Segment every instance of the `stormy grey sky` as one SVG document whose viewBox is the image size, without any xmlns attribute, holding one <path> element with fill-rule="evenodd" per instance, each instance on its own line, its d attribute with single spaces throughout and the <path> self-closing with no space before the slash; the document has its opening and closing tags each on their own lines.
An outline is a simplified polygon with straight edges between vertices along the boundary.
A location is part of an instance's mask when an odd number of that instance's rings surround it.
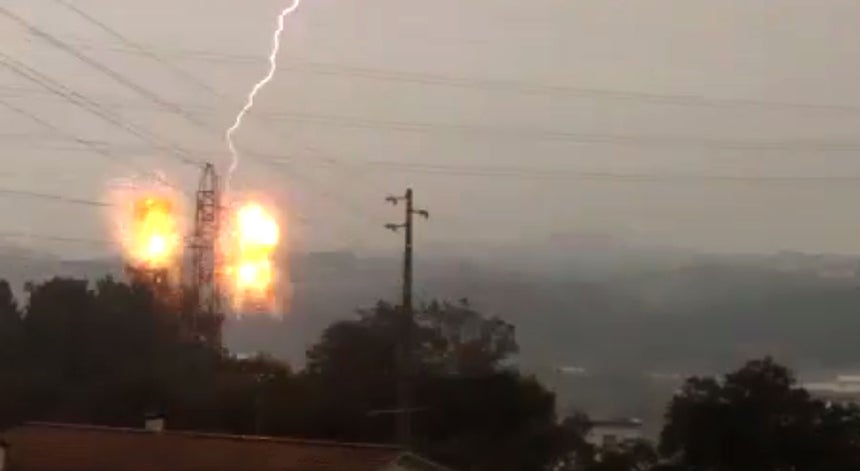
<svg viewBox="0 0 860 471">
<path fill-rule="evenodd" d="M 856 66 L 860 45 L 860 4 L 854 0 L 439 0 L 431 3 L 396 0 L 307 0 L 287 22 L 279 72 L 238 137 L 245 157 L 234 180 L 237 189 L 262 194 L 283 206 L 294 246 L 312 249 L 351 248 L 396 249 L 399 241 L 380 226 L 400 213 L 384 205 L 383 196 L 412 184 L 420 204 L 429 206 L 434 218 L 419 229 L 419 243 L 539 243 L 556 234 L 605 233 L 644 243 L 733 251 L 805 250 L 860 253 L 860 213 L 854 209 L 860 194 L 860 69 Z M 52 0 L 3 0 L 0 6 L 180 108 L 203 126 L 171 113 L 0 15 L 0 51 L 117 113 L 122 119 L 225 169 L 228 160 L 220 132 L 228 126 L 248 88 L 263 73 L 275 16 L 286 1 L 192 0 L 72 0 L 75 5 L 218 91 L 218 98 L 101 31 Z M 0 186 L 93 199 L 106 199 L 110 185 L 133 174 L 132 165 L 160 171 L 191 192 L 197 173 L 157 148 L 39 88 L 0 66 L 0 99 L 39 116 L 77 138 L 110 143 L 113 158 L 101 156 L 0 105 Z M 107 238 L 105 212 L 89 207 L 0 195 L 0 230 L 87 238 Z M 104 250 L 84 244 L 32 240 L 28 243 L 73 256 Z"/>
</svg>

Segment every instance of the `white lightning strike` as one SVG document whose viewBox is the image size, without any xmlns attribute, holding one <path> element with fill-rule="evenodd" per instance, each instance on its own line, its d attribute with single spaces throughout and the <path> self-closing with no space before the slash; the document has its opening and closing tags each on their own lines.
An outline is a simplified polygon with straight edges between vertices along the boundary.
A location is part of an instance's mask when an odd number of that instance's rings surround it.
<svg viewBox="0 0 860 471">
<path fill-rule="evenodd" d="M 229 178 L 239 165 L 239 154 L 235 146 L 233 139 L 233 135 L 241 127 L 244 117 L 254 106 L 256 96 L 260 90 L 266 86 L 273 78 L 277 70 L 277 58 L 281 44 L 281 35 L 285 27 L 285 17 L 293 12 L 299 7 L 301 0 L 293 0 L 293 3 L 280 12 L 277 21 L 277 27 L 272 40 L 272 48 L 268 58 L 269 62 L 269 68 L 267 74 L 259 81 L 254 85 L 251 91 L 248 95 L 244 106 L 237 115 L 233 124 L 225 133 L 225 137 L 232 159 L 225 183 L 229 186 Z"/>
</svg>

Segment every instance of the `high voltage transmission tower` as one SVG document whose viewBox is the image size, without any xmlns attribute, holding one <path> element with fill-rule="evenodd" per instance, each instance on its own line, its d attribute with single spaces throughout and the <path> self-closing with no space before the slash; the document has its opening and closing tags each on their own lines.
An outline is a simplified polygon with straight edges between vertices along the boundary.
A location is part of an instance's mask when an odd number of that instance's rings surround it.
<svg viewBox="0 0 860 471">
<path fill-rule="evenodd" d="M 413 216 L 417 214 L 425 218 L 429 218 L 429 212 L 422 209 L 415 209 L 413 203 L 413 192 L 410 187 L 403 196 L 389 196 L 385 199 L 396 206 L 401 201 L 405 202 L 405 219 L 403 223 L 396 223 L 386 224 L 386 228 L 396 232 L 404 228 L 404 245 L 402 299 L 402 314 L 398 319 L 396 358 L 397 366 L 397 390 L 396 431 L 398 443 L 407 448 L 411 441 L 411 414 L 415 411 L 412 401 L 412 384 L 414 368 L 414 354 L 412 334 L 413 320 L 412 290 L 413 278 Z"/>
<path fill-rule="evenodd" d="M 189 317 L 191 334 L 197 340 L 220 347 L 223 318 L 220 283 L 221 270 L 217 244 L 221 227 L 222 205 L 220 182 L 213 164 L 208 163 L 204 165 L 196 196 L 196 204 L 193 234 L 189 246 L 191 254 L 191 303 Z"/>
</svg>

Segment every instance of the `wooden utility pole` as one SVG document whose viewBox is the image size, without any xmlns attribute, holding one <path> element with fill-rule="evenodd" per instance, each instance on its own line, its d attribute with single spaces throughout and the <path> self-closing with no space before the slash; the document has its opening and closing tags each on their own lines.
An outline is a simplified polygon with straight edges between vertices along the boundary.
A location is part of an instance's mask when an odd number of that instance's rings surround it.
<svg viewBox="0 0 860 471">
<path fill-rule="evenodd" d="M 407 449 L 411 442 L 412 385 L 413 361 L 412 329 L 413 325 L 412 287 L 413 281 L 413 215 L 417 214 L 427 219 L 430 214 L 425 210 L 415 210 L 413 204 L 413 192 L 411 188 L 406 190 L 405 196 L 390 196 L 385 199 L 395 205 L 402 201 L 405 201 L 405 219 L 403 223 L 397 224 L 386 224 L 386 228 L 396 232 L 403 227 L 405 242 L 403 263 L 402 308 L 402 315 L 399 320 L 396 354 L 397 374 L 397 396 L 396 433 L 399 444 Z"/>
</svg>

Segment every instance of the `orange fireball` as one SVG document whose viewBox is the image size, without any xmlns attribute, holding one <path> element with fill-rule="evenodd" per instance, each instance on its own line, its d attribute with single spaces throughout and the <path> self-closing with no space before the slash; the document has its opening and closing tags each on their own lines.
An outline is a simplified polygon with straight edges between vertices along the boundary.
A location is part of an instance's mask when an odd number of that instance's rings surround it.
<svg viewBox="0 0 860 471">
<path fill-rule="evenodd" d="M 273 295 L 275 277 L 274 254 L 281 237 L 279 225 L 274 216 L 261 205 L 257 203 L 248 203 L 238 209 L 235 218 L 235 240 L 236 244 L 232 266 L 229 271 L 234 289 L 235 304 L 240 307 L 248 301 L 256 304 L 268 302 Z"/>
<path fill-rule="evenodd" d="M 157 269 L 168 268 L 174 261 L 179 251 L 181 242 L 174 212 L 174 206 L 168 198 L 159 196 L 148 196 L 136 200 L 134 204 L 129 233 L 126 238 L 126 248 L 128 255 L 135 264 L 146 268 Z"/>
</svg>

